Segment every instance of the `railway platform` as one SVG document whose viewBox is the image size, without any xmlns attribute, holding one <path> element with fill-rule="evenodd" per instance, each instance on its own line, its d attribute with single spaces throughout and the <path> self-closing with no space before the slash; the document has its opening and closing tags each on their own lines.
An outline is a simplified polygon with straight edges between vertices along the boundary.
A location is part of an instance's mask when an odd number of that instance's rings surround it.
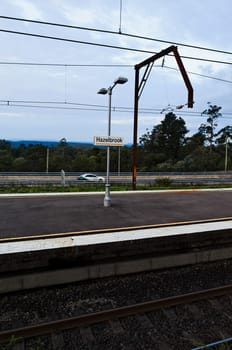
<svg viewBox="0 0 232 350">
<path fill-rule="evenodd" d="M 103 207 L 103 193 L 34 195 L 30 196 L 24 195 L 0 196 L 0 210 L 2 217 L 0 228 L 0 293 L 41 287 L 112 276 L 204 263 L 232 258 L 232 241 L 231 190 L 218 191 L 214 190 L 203 191 L 196 190 L 192 191 L 175 191 L 135 193 L 112 193 L 112 206 L 108 208 Z"/>
<path fill-rule="evenodd" d="M 104 192 L 88 193 L 68 193 L 30 194 L 0 195 L 0 215 L 1 219 L 0 230 L 0 239 L 17 237 L 46 235 L 51 236 L 62 233 L 102 230 L 131 228 L 134 229 L 142 226 L 162 224 L 180 224 L 184 222 L 204 220 L 218 219 L 232 216 L 232 189 L 214 190 L 187 190 L 111 192 L 112 198 L 112 206 L 107 208 L 103 206 Z"/>
</svg>

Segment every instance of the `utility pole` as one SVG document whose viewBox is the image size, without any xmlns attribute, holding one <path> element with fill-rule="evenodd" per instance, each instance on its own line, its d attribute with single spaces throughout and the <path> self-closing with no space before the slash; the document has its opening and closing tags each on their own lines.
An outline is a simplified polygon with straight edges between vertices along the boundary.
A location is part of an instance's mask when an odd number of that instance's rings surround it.
<svg viewBox="0 0 232 350">
<path fill-rule="evenodd" d="M 47 147 L 46 154 L 46 173 L 48 173 L 49 167 L 49 147 Z"/>
</svg>

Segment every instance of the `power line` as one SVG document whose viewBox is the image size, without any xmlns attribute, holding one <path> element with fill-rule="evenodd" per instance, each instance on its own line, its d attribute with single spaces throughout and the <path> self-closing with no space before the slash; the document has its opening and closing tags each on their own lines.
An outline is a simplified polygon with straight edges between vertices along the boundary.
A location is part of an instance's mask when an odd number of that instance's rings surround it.
<svg viewBox="0 0 232 350">
<path fill-rule="evenodd" d="M 43 35 L 39 34 L 31 33 L 16 31 L 0 29 L 0 33 L 1 32 L 12 34 L 27 36 L 41 38 L 54 40 L 68 42 L 73 43 L 90 45 L 95 46 L 124 50 L 138 52 L 147 53 L 151 53 L 155 54 L 156 52 L 145 50 L 133 48 L 124 47 L 120 46 L 104 44 L 87 41 L 83 41 L 72 39 L 63 38 L 59 37 Z"/>
<path fill-rule="evenodd" d="M 32 105 L 18 104 L 13 103 L 5 105 L 1 104 L 0 104 L 1 106 L 16 107 L 31 108 L 44 109 L 48 109 L 65 110 L 74 110 L 91 111 L 105 111 L 106 109 L 95 108 L 91 108 L 87 107 L 88 108 L 80 107 L 72 107 L 54 106 L 46 106 L 36 105 Z"/>
<path fill-rule="evenodd" d="M 129 68 L 134 67 L 134 65 L 126 64 L 76 64 L 58 63 L 54 63 L 24 62 L 12 62 L 2 61 L 1 63 L 0 61 L 0 65 L 12 65 L 33 66 L 44 66 L 65 67 L 79 67 L 108 68 L 116 67 Z M 207 75 L 199 73 L 188 71 L 186 72 L 189 74 L 196 75 L 201 77 L 215 80 L 228 83 L 232 83 L 232 81 L 230 80 L 220 78 Z M 152 68 L 167 68 L 165 69 L 175 70 L 176 72 L 180 71 L 176 68 L 165 65 L 164 66 L 158 65 L 157 65 Z"/>
<path fill-rule="evenodd" d="M 216 77 L 210 76 L 204 74 L 188 71 L 186 72 L 189 74 L 195 75 L 205 78 L 207 78 L 219 81 L 228 83 L 232 83 L 232 81 L 230 80 L 228 80 Z M 179 72 L 179 70 L 177 68 L 171 67 L 164 65 L 163 68 L 166 68 L 171 70 L 175 70 L 175 71 Z"/>
<path fill-rule="evenodd" d="M 100 67 L 104 68 L 109 67 L 109 68 L 114 67 L 134 67 L 134 65 L 130 64 L 76 64 L 58 63 L 49 63 L 31 62 L 16 62 L 2 61 L 1 63 L 0 61 L 0 65 L 20 65 L 39 66 L 49 66 L 68 67 Z"/>
<path fill-rule="evenodd" d="M 108 111 L 108 106 L 95 104 L 89 104 L 74 102 L 51 101 L 27 100 L 0 100 L 0 106 L 11 107 L 35 108 L 42 109 L 72 110 L 91 111 L 97 112 L 102 111 Z M 162 114 L 163 108 L 150 108 L 140 107 L 139 112 L 143 114 L 150 114 L 155 115 Z M 112 112 L 127 113 L 133 113 L 133 107 L 119 106 L 112 106 Z M 187 117 L 193 116 L 202 118 L 202 112 L 186 111 L 182 111 L 178 110 L 177 114 Z M 222 117 L 220 118 L 225 119 L 232 119 L 232 112 L 224 112 Z M 174 111 L 175 108 L 171 109 Z"/>
<path fill-rule="evenodd" d="M 0 16 L 0 18 L 9 20 L 13 20 L 27 22 L 46 25 L 53 26 L 63 27 L 66 28 L 97 32 L 109 34 L 119 35 L 124 36 L 140 39 L 152 41 L 165 43 L 180 46 L 196 49 L 200 50 L 204 50 L 218 53 L 232 55 L 232 52 L 205 47 L 176 42 L 149 37 L 145 36 L 141 36 L 129 33 L 123 32 L 121 30 L 121 17 L 120 20 L 119 32 L 113 31 L 100 29 L 88 27 L 84 27 L 51 22 L 42 21 L 23 18 L 14 17 L 6 16 Z"/>
<path fill-rule="evenodd" d="M 9 105 L 13 102 L 14 103 L 24 103 L 37 104 L 35 103 L 42 104 L 55 104 L 62 105 L 60 104 L 67 105 L 86 106 L 89 107 L 104 107 L 108 108 L 104 105 L 94 104 L 88 104 L 75 102 L 61 101 L 51 101 L 45 100 L 47 101 L 37 100 L 0 100 L 0 103 L 5 103 L 8 105 Z M 125 108 L 127 108 L 126 106 Z"/>
<path fill-rule="evenodd" d="M 148 53 L 152 54 L 156 54 L 158 52 L 148 50 L 144 50 L 140 49 L 125 47 L 114 45 L 103 44 L 94 42 L 77 40 L 58 37 L 52 36 L 43 35 L 39 34 L 31 33 L 16 31 L 0 29 L 0 33 L 1 32 L 12 34 L 20 35 L 32 37 L 48 39 L 66 42 L 81 44 L 96 46 L 101 47 L 117 49 L 135 52 Z M 228 65 L 232 65 L 232 62 L 230 62 L 215 60 L 203 58 L 188 56 L 180 56 L 181 58 L 200 61 L 211 63 L 215 63 Z M 169 56 L 174 56 L 170 54 L 169 54 Z"/>
</svg>

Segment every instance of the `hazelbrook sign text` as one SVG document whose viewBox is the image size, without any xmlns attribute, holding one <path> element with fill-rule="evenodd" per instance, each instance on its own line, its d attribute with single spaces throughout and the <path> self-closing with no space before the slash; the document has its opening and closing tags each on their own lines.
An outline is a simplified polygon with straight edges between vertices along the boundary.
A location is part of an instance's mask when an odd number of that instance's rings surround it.
<svg viewBox="0 0 232 350">
<path fill-rule="evenodd" d="M 95 136 L 94 139 L 94 145 L 101 146 L 123 146 L 123 139 L 122 137 L 112 136 Z"/>
</svg>

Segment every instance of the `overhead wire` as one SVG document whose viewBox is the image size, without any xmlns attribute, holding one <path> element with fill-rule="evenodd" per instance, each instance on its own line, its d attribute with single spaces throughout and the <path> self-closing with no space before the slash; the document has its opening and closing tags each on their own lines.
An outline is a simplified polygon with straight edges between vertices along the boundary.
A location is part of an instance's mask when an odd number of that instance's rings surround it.
<svg viewBox="0 0 232 350">
<path fill-rule="evenodd" d="M 205 78 L 211 79 L 219 81 L 228 83 L 232 83 L 232 81 L 230 80 L 220 78 L 207 75 L 199 73 L 188 71 L 186 72 L 189 74 L 190 74 L 198 76 Z M 179 72 L 179 70 L 177 68 L 171 67 L 165 65 L 164 68 L 165 68 Z"/>
<path fill-rule="evenodd" d="M 214 49 L 186 44 L 175 42 L 152 38 L 126 33 L 117 33 L 119 32 L 105 30 L 93 28 L 81 27 L 56 23 L 40 21 L 32 20 L 21 18 L 5 16 L 0 16 L 0 18 L 5 19 L 9 19 L 13 20 L 30 22 L 39 24 L 43 24 L 62 27 L 85 30 L 94 31 L 111 34 L 117 34 L 129 36 L 135 38 L 141 39 L 161 42 L 183 46 L 196 49 L 205 50 L 214 52 L 231 55 L 231 52 Z M 62 41 L 71 42 L 82 44 L 98 46 L 117 49 L 125 50 L 155 54 L 156 52 L 145 50 L 120 46 L 97 43 L 57 37 L 38 34 L 15 31 L 0 29 L 0 32 L 29 36 Z M 0 62 L 0 64 L 10 64 L 27 65 L 50 66 L 62 66 L 66 67 L 68 66 L 93 67 L 131 67 L 132 65 L 124 64 L 117 65 L 109 64 L 73 64 L 51 63 L 18 62 Z M 198 57 L 180 56 L 183 58 L 203 61 L 231 65 L 231 62 L 207 59 Z M 189 72 L 187 73 L 192 74 L 207 78 L 218 80 L 223 82 L 232 83 L 232 81 L 227 80 L 198 73 Z M 71 107 L 67 107 L 41 106 L 33 106 L 31 107 L 44 108 L 52 108 L 71 109 Z M 174 70 L 178 71 L 177 69 L 169 66 L 164 66 L 165 68 Z M 102 108 L 106 108 L 103 106 L 95 105 L 91 105 L 91 107 Z M 11 106 L 19 106 L 23 107 L 23 104 L 18 105 L 10 103 Z M 39 103 L 53 103 L 51 102 L 40 102 Z M 70 103 L 65 101 L 65 104 L 72 104 Z M 86 105 L 84 104 L 76 104 L 79 105 Z M 120 23 L 120 30 L 121 28 L 121 21 Z M 39 102 L 30 102 L 33 103 L 37 103 Z M 63 103 L 61 102 L 54 102 L 57 103 Z M 25 107 L 29 107 L 26 104 Z M 143 112 L 146 113 L 145 109 Z"/>
<path fill-rule="evenodd" d="M 54 40 L 65 42 L 80 44 L 89 45 L 114 49 L 124 50 L 134 52 L 146 53 L 153 54 L 153 55 L 158 53 L 157 52 L 149 50 L 140 49 L 113 45 L 99 43 L 88 41 L 79 40 L 64 38 L 59 37 L 55 36 L 51 36 L 33 33 L 9 30 L 4 29 L 0 29 L 0 32 L 25 36 L 40 38 Z M 232 65 L 232 62 L 203 58 L 190 56 L 180 55 L 181 58 L 192 60 L 195 60 L 203 62 L 221 64 L 228 65 Z M 168 54 L 168 56 L 173 56 L 172 54 Z"/>
<path fill-rule="evenodd" d="M 9 19 L 13 20 L 30 22 L 55 26 L 59 26 L 76 29 L 89 30 L 104 32 L 104 33 L 117 34 L 117 32 L 93 28 L 81 27 L 63 24 L 51 22 L 47 22 L 35 20 L 31 20 L 23 18 L 4 16 L 0 16 L 0 18 L 5 19 Z M 86 42 L 63 38 L 53 37 L 30 33 L 17 32 L 13 31 L 7 31 L 0 28 L 0 31 L 13 33 L 15 34 L 38 36 L 44 38 L 69 41 L 86 44 L 109 47 L 112 48 L 117 48 L 121 49 L 141 51 L 141 50 L 137 49 L 120 47 L 112 45 L 110 45 L 95 43 Z M 75 66 L 98 67 L 119 67 L 117 66 L 124 67 L 130 67 L 133 65 L 98 65 L 88 64 L 90 65 L 82 64 L 84 65 L 76 64 L 65 64 L 43 63 L 29 63 L 11 62 L 13 63 L 7 62 L 0 62 L 0 64 L 15 64 L 28 65 L 32 65 L 63 66 Z M 176 44 L 193 48 L 202 49 L 210 51 L 218 52 L 226 54 L 232 54 L 231 52 L 224 51 L 202 47 L 190 45 L 174 42 L 168 41 L 168 43 Z M 198 73 L 192 72 L 188 72 L 188 73 L 224 82 L 231 83 L 231 81 Z M 196 59 L 203 60 L 210 62 L 226 64 L 232 64 L 231 62 L 227 62 L 198 58 L 182 56 L 184 58 Z M 157 39 L 147 37 L 135 36 L 141 39 L 152 40 L 156 41 Z M 120 3 L 120 29 L 121 27 L 121 19 L 122 3 Z M 176 70 L 178 70 L 171 67 L 165 66 L 165 68 Z M 144 53 L 149 51 L 142 50 Z M 149 53 L 154 53 L 153 51 Z"/>
<path fill-rule="evenodd" d="M 97 112 L 102 111 L 107 111 L 109 107 L 105 105 L 93 104 L 89 104 L 74 102 L 56 101 L 22 100 L 0 100 L 0 106 L 14 107 L 33 108 L 46 109 L 69 110 L 95 111 Z M 139 109 L 140 113 L 145 114 L 150 114 L 155 115 L 162 114 L 163 109 L 158 107 L 152 108 L 140 107 Z M 127 113 L 133 113 L 133 107 L 119 106 L 112 106 L 112 112 Z M 202 112 L 194 111 L 182 111 L 178 110 L 178 114 L 186 117 L 193 116 L 202 118 Z M 226 119 L 232 119 L 232 112 L 224 112 L 221 118 Z M 176 108 L 171 108 L 172 112 Z"/>
<path fill-rule="evenodd" d="M 66 67 L 64 66 L 71 67 L 100 67 L 104 68 L 109 67 L 134 67 L 134 65 L 130 64 L 78 64 L 60 63 L 49 63 L 31 62 L 19 62 L 13 61 L 15 62 L 5 61 L 0 61 L 0 65 L 18 65 L 45 66 L 51 66 Z"/>
<path fill-rule="evenodd" d="M 18 62 L 0 61 L 0 65 L 13 65 L 32 66 L 36 66 L 67 67 L 90 67 L 97 68 L 95 67 L 102 68 L 110 68 L 115 67 L 130 68 L 135 66 L 131 64 L 79 64 L 59 63 L 51 63 L 31 62 Z M 186 71 L 187 73 L 205 78 L 216 80 L 227 83 L 232 83 L 232 81 L 230 80 L 220 78 L 209 75 L 199 73 L 190 71 Z M 176 68 L 165 65 L 155 65 L 154 68 L 164 68 L 172 70 L 178 72 L 180 71 Z"/>
<path fill-rule="evenodd" d="M 60 41 L 73 43 L 89 45 L 95 46 L 102 47 L 117 49 L 130 51 L 137 52 L 148 53 L 152 53 L 154 54 L 156 52 L 151 51 L 133 48 L 125 47 L 114 45 L 105 44 L 87 41 L 77 40 L 73 39 L 63 38 L 55 36 L 51 36 L 33 33 L 32 33 L 17 31 L 10 30 L 0 29 L 0 33 L 1 32 L 12 34 L 27 36 L 32 37 L 47 39 Z"/>
<path fill-rule="evenodd" d="M 221 50 L 210 48 L 194 45 L 187 44 L 183 43 L 160 39 L 137 35 L 129 33 L 123 32 L 121 30 L 121 7 L 122 5 L 120 3 L 120 22 L 119 31 L 113 31 L 109 30 L 86 27 L 71 25 L 64 24 L 52 22 L 42 21 L 23 18 L 7 16 L 0 16 L 1 19 L 20 21 L 33 23 L 52 26 L 62 27 L 66 28 L 82 30 L 87 31 L 91 31 L 103 33 L 110 34 L 125 36 L 140 39 L 152 41 L 165 43 L 180 46 L 196 49 L 200 50 L 204 50 L 224 54 L 232 55 L 232 52 L 223 50 Z"/>
</svg>

